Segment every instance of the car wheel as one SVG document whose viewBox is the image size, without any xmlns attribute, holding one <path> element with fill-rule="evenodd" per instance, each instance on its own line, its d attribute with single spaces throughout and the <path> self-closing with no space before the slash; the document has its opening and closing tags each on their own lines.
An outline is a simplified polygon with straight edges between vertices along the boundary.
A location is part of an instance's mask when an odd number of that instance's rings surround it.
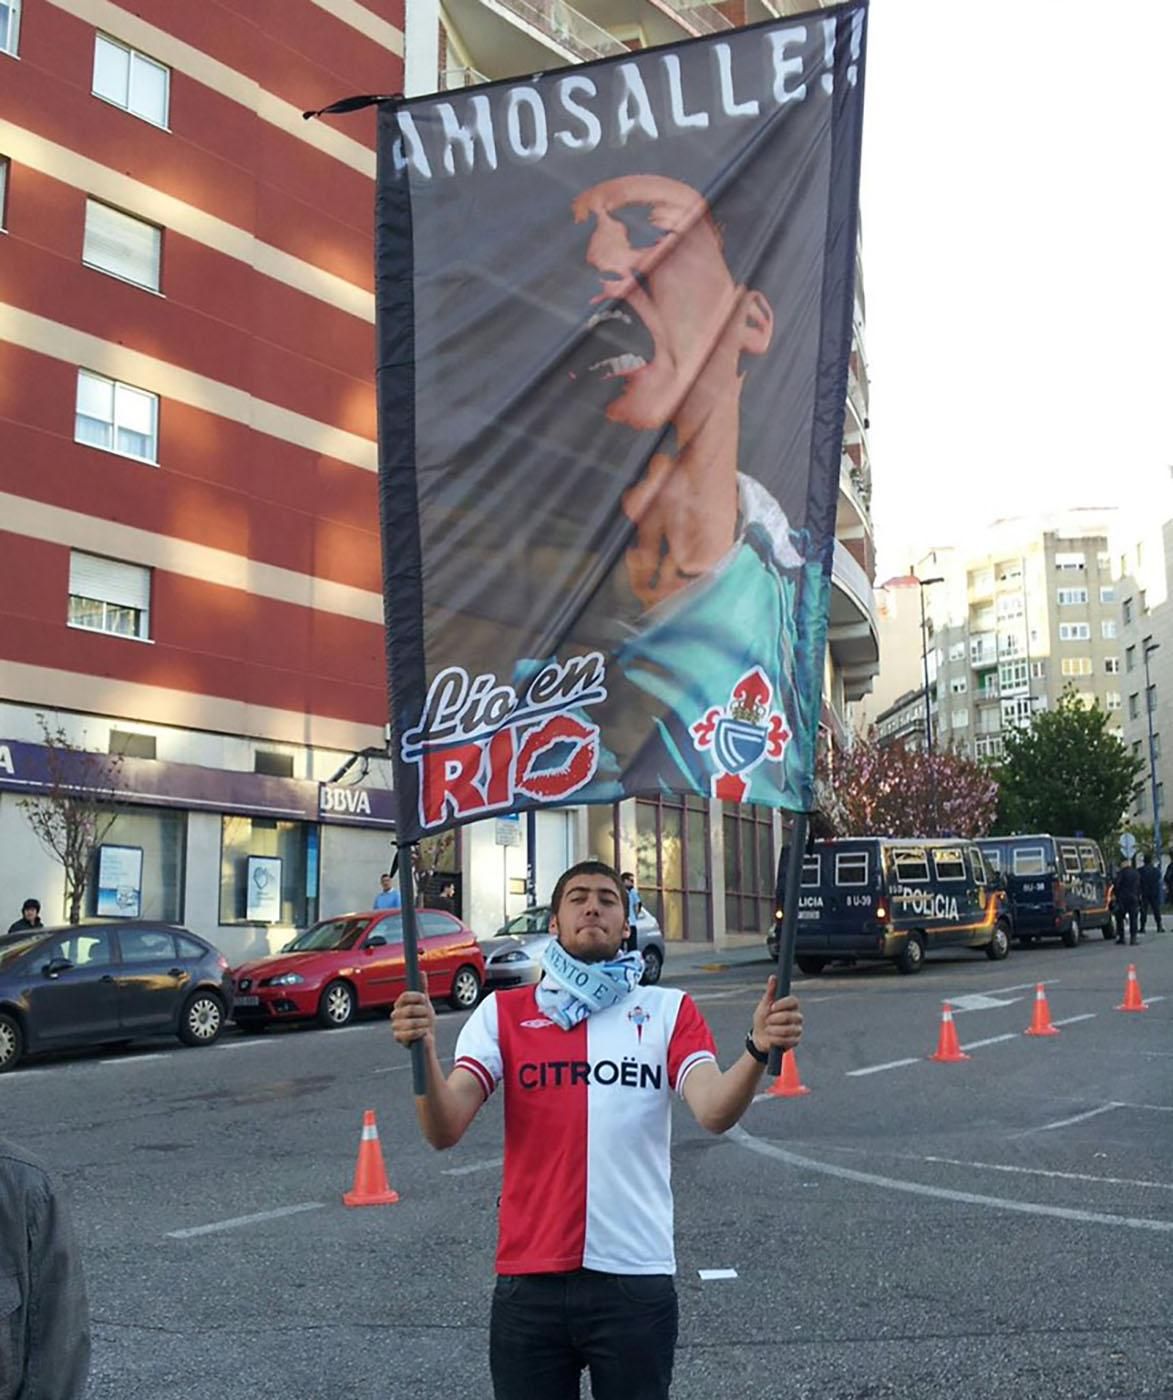
<svg viewBox="0 0 1173 1400">
<path fill-rule="evenodd" d="M 1079 914 L 1075 912 L 1072 916 L 1071 926 L 1062 936 L 1063 945 L 1070 948 L 1078 946 L 1082 933 L 1081 921 Z"/>
<path fill-rule="evenodd" d="M 23 1052 L 23 1034 L 19 1022 L 14 1018 L 6 1014 L 0 1014 L 0 1073 L 10 1070 L 18 1063 Z"/>
<path fill-rule="evenodd" d="M 453 978 L 449 996 L 449 1005 L 456 1010 L 467 1010 L 476 1006 L 481 992 L 481 979 L 475 968 L 468 964 L 459 968 Z"/>
<path fill-rule="evenodd" d="M 1000 920 L 996 925 L 991 939 L 984 949 L 989 960 L 997 961 L 1006 958 L 1010 950 L 1010 933 L 1008 927 Z"/>
<path fill-rule="evenodd" d="M 644 953 L 644 967 L 640 981 L 641 985 L 654 985 L 659 982 L 662 971 L 663 959 L 658 949 L 654 947 L 648 947 Z"/>
<path fill-rule="evenodd" d="M 1100 927 L 1102 936 L 1105 941 L 1112 940 L 1116 937 L 1115 929 L 1113 924 L 1110 922 Z"/>
<path fill-rule="evenodd" d="M 224 1023 L 224 1008 L 220 997 L 213 992 L 199 991 L 191 996 L 185 1004 L 181 1015 L 178 1034 L 181 1041 L 187 1046 L 203 1046 L 212 1044 L 221 1033 Z"/>
<path fill-rule="evenodd" d="M 809 976 L 817 976 L 823 971 L 827 963 L 828 959 L 818 956 L 802 955 L 796 957 L 795 961 L 800 971 Z"/>
<path fill-rule="evenodd" d="M 347 982 L 335 981 L 327 985 L 321 994 L 317 1014 L 318 1023 L 325 1028 L 340 1028 L 350 1023 L 354 1018 L 356 1010 L 355 992 Z"/>
<path fill-rule="evenodd" d="M 919 933 L 912 933 L 907 937 L 904 947 L 896 961 L 899 971 L 904 974 L 910 975 L 920 972 L 923 967 L 925 955 L 923 941 L 923 935 Z"/>
</svg>

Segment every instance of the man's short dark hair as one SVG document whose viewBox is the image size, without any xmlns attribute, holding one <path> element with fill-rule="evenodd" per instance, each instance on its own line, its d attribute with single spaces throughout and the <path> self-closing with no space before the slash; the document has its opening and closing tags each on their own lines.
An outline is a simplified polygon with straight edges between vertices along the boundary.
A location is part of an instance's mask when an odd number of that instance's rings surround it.
<svg viewBox="0 0 1173 1400">
<path fill-rule="evenodd" d="M 566 888 L 573 878 L 584 875 L 602 876 L 614 883 L 616 890 L 621 901 L 625 901 L 627 893 L 617 872 L 613 867 L 599 860 L 589 859 L 576 864 L 565 871 L 555 885 L 551 901 L 551 912 L 556 917 Z"/>
<path fill-rule="evenodd" d="M 41 908 L 40 901 L 35 898 L 27 898 L 22 905 L 22 914 L 25 909 L 33 908 L 39 915 Z"/>
<path fill-rule="evenodd" d="M 621 879 L 624 880 L 630 879 L 634 882 L 634 874 L 630 871 L 623 871 L 621 875 Z"/>
</svg>

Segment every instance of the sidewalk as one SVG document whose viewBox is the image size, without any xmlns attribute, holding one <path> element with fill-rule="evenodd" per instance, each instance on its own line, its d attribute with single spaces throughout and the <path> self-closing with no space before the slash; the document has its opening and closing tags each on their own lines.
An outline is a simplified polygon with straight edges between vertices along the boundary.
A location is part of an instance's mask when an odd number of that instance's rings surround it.
<svg viewBox="0 0 1173 1400">
<path fill-rule="evenodd" d="M 765 966 L 769 961 L 764 937 L 755 935 L 729 935 L 728 946 L 720 948 L 711 943 L 668 943 L 664 972 L 664 976 L 669 979 L 676 976 L 722 971 L 732 968 L 755 965 Z"/>
</svg>

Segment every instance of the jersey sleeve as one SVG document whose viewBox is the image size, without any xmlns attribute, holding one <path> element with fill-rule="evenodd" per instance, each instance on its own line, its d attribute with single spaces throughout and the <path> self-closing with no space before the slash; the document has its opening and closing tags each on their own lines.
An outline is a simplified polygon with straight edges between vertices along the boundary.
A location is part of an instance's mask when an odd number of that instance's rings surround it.
<svg viewBox="0 0 1173 1400">
<path fill-rule="evenodd" d="M 676 1093 L 681 1093 L 686 1076 L 695 1065 L 704 1061 L 716 1062 L 716 1048 L 712 1033 L 692 998 L 685 993 L 678 1011 L 668 1048 L 668 1062 L 669 1082 Z"/>
<path fill-rule="evenodd" d="M 460 1032 L 456 1045 L 455 1066 L 466 1070 L 478 1080 L 487 1099 L 501 1080 L 503 1068 L 499 1037 L 496 994 L 491 994 L 477 1007 Z"/>
</svg>

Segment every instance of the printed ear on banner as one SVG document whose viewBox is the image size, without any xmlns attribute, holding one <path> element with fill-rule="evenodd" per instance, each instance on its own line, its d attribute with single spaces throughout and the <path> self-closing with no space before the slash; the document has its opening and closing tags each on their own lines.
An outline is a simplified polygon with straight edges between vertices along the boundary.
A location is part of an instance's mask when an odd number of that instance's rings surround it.
<svg viewBox="0 0 1173 1400">
<path fill-rule="evenodd" d="M 732 689 L 728 706 L 709 709 L 703 718 L 691 726 L 694 746 L 700 752 L 711 752 L 718 770 L 712 780 L 713 796 L 740 803 L 747 799 L 750 784 L 747 775 L 765 760 L 781 762 L 791 736 L 782 714 L 770 708 L 773 694 L 772 686 L 760 666 L 740 677 Z"/>
</svg>

